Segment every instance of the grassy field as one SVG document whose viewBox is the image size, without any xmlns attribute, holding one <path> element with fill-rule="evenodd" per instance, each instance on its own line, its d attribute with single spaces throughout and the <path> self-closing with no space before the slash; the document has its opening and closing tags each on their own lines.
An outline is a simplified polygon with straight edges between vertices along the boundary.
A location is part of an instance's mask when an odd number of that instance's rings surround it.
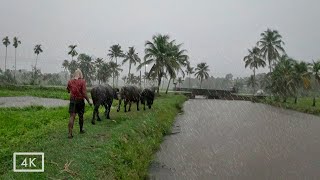
<svg viewBox="0 0 320 180">
<path fill-rule="evenodd" d="M 113 120 L 107 120 L 103 117 L 101 122 L 97 122 L 96 125 L 91 125 L 92 108 L 87 106 L 85 116 L 85 134 L 79 134 L 79 127 L 77 122 L 75 123 L 73 140 L 67 139 L 67 128 L 68 118 L 67 107 L 53 108 L 36 107 L 20 108 L 0 108 L 0 158 L 1 162 L 0 171 L 0 179 L 142 179 L 146 177 L 148 168 L 155 152 L 159 147 L 163 136 L 170 131 L 170 128 L 186 97 L 179 95 L 168 94 L 158 97 L 155 101 L 153 109 L 144 111 L 137 112 L 134 104 L 131 112 L 124 113 L 122 108 L 121 112 L 117 113 L 113 108 L 110 115 Z M 14 173 L 12 170 L 12 156 L 13 152 L 45 152 L 45 173 Z M 23 92 L 24 95 L 31 95 L 37 92 L 37 88 L 32 90 Z M 22 91 L 7 91 L 10 96 Z M 64 98 L 65 95 L 56 93 L 56 97 Z"/>
<path fill-rule="evenodd" d="M 316 115 L 320 115 L 320 98 L 316 98 L 316 106 L 314 107 L 312 106 L 313 98 L 311 97 L 300 97 L 302 98 L 298 98 L 297 104 L 294 103 L 294 98 L 288 98 L 287 102 L 285 103 L 281 102 L 283 101 L 278 101 L 278 102 L 273 99 L 268 98 L 264 101 L 261 102 L 266 103 L 275 106 L 290 109 L 302 112 Z"/>
<path fill-rule="evenodd" d="M 19 96 L 33 96 L 37 97 L 54 98 L 69 100 L 69 94 L 67 93 L 66 88 L 59 87 L 55 87 L 27 86 L 0 86 L 0 97 Z"/>
</svg>

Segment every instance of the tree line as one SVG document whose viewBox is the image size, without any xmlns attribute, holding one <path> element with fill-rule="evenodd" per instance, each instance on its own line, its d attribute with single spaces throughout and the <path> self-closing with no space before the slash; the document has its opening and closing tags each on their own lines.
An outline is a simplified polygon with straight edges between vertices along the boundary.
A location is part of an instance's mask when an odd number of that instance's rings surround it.
<svg viewBox="0 0 320 180">
<path fill-rule="evenodd" d="M 108 82 L 112 78 L 112 86 L 118 86 L 119 76 L 123 70 L 121 66 L 125 64 L 129 65 L 128 74 L 121 78 L 125 84 L 138 84 L 141 86 L 143 80 L 145 85 L 147 80 L 148 81 L 156 82 L 157 90 L 159 94 L 159 89 L 165 78 L 169 80 L 166 90 L 167 93 L 172 80 L 174 85 L 181 84 L 184 80 L 186 74 L 190 77 L 194 74 L 200 81 L 200 89 L 203 80 L 208 79 L 209 75 L 209 66 L 204 62 L 200 63 L 195 67 L 191 67 L 187 50 L 183 49 L 183 44 L 178 43 L 167 35 L 158 34 L 153 36 L 150 41 L 146 41 L 144 50 L 145 54 L 142 61 L 134 46 L 128 48 L 128 49 L 125 53 L 119 44 L 112 45 L 108 50 L 107 57 L 110 59 L 96 58 L 85 53 L 78 53 L 76 44 L 68 45 L 68 54 L 71 58 L 63 61 L 62 66 L 65 72 L 72 74 L 78 67 L 82 70 L 85 78 L 90 86 L 94 80 L 99 84 Z M 40 82 L 36 80 L 41 76 L 41 71 L 37 67 L 38 57 L 43 51 L 41 44 L 36 44 L 33 50 L 35 55 L 35 63 L 32 67 L 32 80 L 31 84 L 36 84 Z M 2 41 L 6 49 L 4 61 L 5 66 L 4 67 L 5 73 L 11 71 L 7 67 L 7 49 L 11 42 L 7 35 Z M 16 60 L 17 62 L 16 51 L 21 42 L 17 37 L 13 37 L 13 45 L 15 49 L 15 60 L 14 75 L 14 79 L 16 79 L 15 74 L 17 71 Z M 138 75 L 132 73 L 134 66 L 136 71 L 140 71 Z M 146 69 L 147 64 L 151 67 L 147 73 Z M 145 69 L 143 74 L 141 74 L 141 70 Z"/>
<path fill-rule="evenodd" d="M 253 71 L 253 75 L 249 78 L 248 83 L 252 88 L 254 94 L 256 91 L 257 82 L 256 77 L 256 70 L 261 67 L 264 68 L 268 63 L 269 73 L 266 74 L 261 82 L 267 91 L 274 96 L 276 100 L 282 99 L 285 103 L 289 97 L 295 97 L 295 103 L 297 103 L 298 97 L 307 92 L 312 92 L 311 90 L 319 89 L 320 81 L 319 70 L 320 72 L 320 61 L 313 61 L 311 64 L 304 61 L 294 59 L 287 54 L 283 46 L 285 45 L 279 32 L 275 30 L 268 29 L 260 34 L 260 39 L 253 48 L 248 50 L 248 55 L 244 57 L 245 67 L 249 67 Z M 316 106 L 316 95 L 318 94 L 313 92 L 313 106 Z"/>
</svg>

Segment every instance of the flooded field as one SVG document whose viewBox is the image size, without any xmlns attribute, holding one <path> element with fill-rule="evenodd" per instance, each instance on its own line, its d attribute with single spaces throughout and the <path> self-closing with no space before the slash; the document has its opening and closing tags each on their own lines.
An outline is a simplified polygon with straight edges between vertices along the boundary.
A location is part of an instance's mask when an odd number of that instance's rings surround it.
<svg viewBox="0 0 320 180">
<path fill-rule="evenodd" d="M 0 97 L 0 107 L 17 107 L 36 106 L 55 107 L 61 106 L 65 106 L 69 104 L 69 101 L 65 100 L 49 98 L 43 98 L 28 96 L 22 96 L 18 97 Z"/>
<path fill-rule="evenodd" d="M 196 99 L 185 102 L 184 109 L 184 113 L 178 117 L 173 128 L 173 133 L 165 138 L 161 146 L 160 151 L 156 154 L 156 158 L 149 171 L 151 179 L 315 179 L 320 176 L 320 156 L 318 155 L 320 151 L 320 118 L 315 116 L 265 105 L 243 101 L 228 101 L 216 100 Z"/>
</svg>

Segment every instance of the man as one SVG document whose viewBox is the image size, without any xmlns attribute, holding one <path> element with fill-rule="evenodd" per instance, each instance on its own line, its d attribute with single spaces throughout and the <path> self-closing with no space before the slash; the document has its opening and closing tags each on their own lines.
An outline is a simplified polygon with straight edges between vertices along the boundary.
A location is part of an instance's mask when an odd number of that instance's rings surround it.
<svg viewBox="0 0 320 180">
<path fill-rule="evenodd" d="M 84 133 L 85 132 L 83 128 L 84 119 L 83 119 L 85 104 L 84 99 L 86 99 L 90 106 L 92 105 L 87 96 L 86 87 L 86 83 L 84 79 L 83 80 L 83 75 L 80 69 L 78 69 L 74 72 L 73 79 L 69 80 L 68 83 L 67 89 L 70 94 L 70 103 L 69 108 L 70 118 L 68 126 L 69 132 L 68 138 L 74 138 L 72 133 L 75 117 L 77 113 L 79 117 L 80 133 Z"/>
</svg>

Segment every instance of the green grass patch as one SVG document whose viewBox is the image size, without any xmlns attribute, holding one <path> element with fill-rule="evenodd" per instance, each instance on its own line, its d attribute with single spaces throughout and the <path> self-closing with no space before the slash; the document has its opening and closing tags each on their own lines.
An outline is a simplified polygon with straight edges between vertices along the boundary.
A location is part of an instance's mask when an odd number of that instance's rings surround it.
<svg viewBox="0 0 320 180">
<path fill-rule="evenodd" d="M 0 97 L 4 97 L 21 96 L 33 96 L 38 97 L 53 98 L 69 100 L 69 95 L 65 87 L 52 87 L 32 86 L 0 86 Z"/>
<path fill-rule="evenodd" d="M 131 112 L 123 113 L 123 106 L 120 112 L 116 112 L 116 108 L 112 109 L 110 116 L 113 120 L 106 120 L 101 112 L 102 121 L 91 126 L 92 107 L 86 107 L 85 120 L 85 134 L 79 134 L 79 130 L 78 121 L 76 121 L 74 129 L 74 139 L 67 139 L 67 127 L 69 116 L 67 112 L 67 107 L 55 108 L 34 107 L 22 108 L 0 108 L 0 158 L 1 162 L 0 171 L 0 179 L 142 179 L 146 177 L 148 172 L 148 167 L 152 159 L 155 152 L 159 147 L 164 135 L 169 132 L 172 124 L 176 115 L 181 109 L 183 103 L 186 99 L 186 96 L 169 94 L 167 95 L 162 95 L 155 100 L 153 108 L 145 111 L 141 110 L 137 113 L 135 104 L 133 104 Z M 14 173 L 12 170 L 12 156 L 13 152 L 45 152 L 45 173 Z M 65 165 L 68 163 L 71 163 L 66 172 Z"/>
<path fill-rule="evenodd" d="M 260 101 L 260 102 L 272 105 L 278 107 L 295 110 L 301 112 L 317 115 L 320 115 L 320 98 L 316 98 L 316 106 L 312 106 L 313 102 L 313 97 L 299 97 L 296 104 L 294 102 L 294 98 L 288 98 L 286 103 L 285 103 L 280 100 L 281 101 L 276 101 L 272 98 L 267 98 L 266 100 Z"/>
</svg>

